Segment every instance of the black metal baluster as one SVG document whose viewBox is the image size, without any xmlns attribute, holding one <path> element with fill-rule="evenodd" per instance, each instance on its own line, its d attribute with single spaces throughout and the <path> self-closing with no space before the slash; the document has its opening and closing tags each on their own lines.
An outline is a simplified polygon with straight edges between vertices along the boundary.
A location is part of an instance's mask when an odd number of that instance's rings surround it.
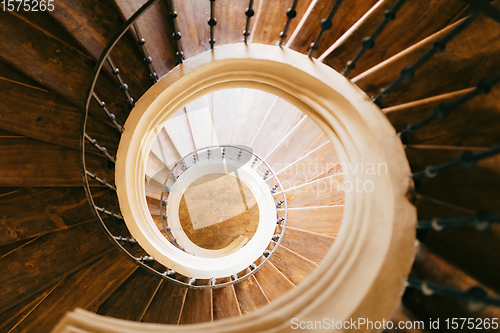
<svg viewBox="0 0 500 333">
<path fill-rule="evenodd" d="M 281 47 L 283 43 L 287 36 L 287 31 L 288 31 L 291 20 L 296 17 L 297 13 L 296 11 L 296 7 L 298 2 L 298 0 L 294 0 L 292 7 L 288 9 L 286 14 L 287 18 L 284 29 L 283 30 L 280 34 L 280 39 L 279 46 Z"/>
<path fill-rule="evenodd" d="M 310 44 L 310 47 L 308 55 L 310 57 L 312 57 L 313 52 L 318 48 L 318 45 L 321 38 L 325 31 L 331 29 L 332 27 L 332 20 L 338 8 L 342 2 L 344 0 L 337 0 L 332 9 L 329 15 L 326 19 L 322 19 L 320 24 L 321 26 L 321 30 L 316 39 L 313 43 Z"/>
<path fill-rule="evenodd" d="M 474 166 L 480 160 L 488 158 L 500 154 L 500 146 L 486 150 L 475 154 L 469 151 L 464 152 L 460 158 L 456 160 L 452 161 L 436 166 L 428 166 L 425 170 L 418 172 L 414 173 L 412 177 L 415 181 L 421 179 L 425 177 L 432 178 L 441 172 L 445 171 L 454 167 L 461 166 L 466 168 L 470 168 Z"/>
<path fill-rule="evenodd" d="M 479 230 L 485 230 L 489 228 L 493 223 L 500 223 L 500 215 L 494 215 L 480 212 L 476 212 L 476 213 L 470 216 L 463 217 L 459 218 L 449 218 L 445 219 L 439 218 L 434 218 L 431 220 L 418 221 L 417 229 L 433 229 L 440 232 L 443 228 L 454 227 L 458 227 L 475 226 Z"/>
<path fill-rule="evenodd" d="M 180 41 L 182 37 L 181 33 L 178 31 L 177 18 L 178 14 L 175 10 L 174 4 L 174 0 L 167 0 L 167 4 L 169 5 L 170 11 L 170 15 L 172 19 L 174 31 L 172 35 L 174 39 L 176 42 L 177 49 L 176 56 L 177 57 L 176 64 L 180 64 L 182 63 L 184 59 L 184 55 L 182 50 L 182 46 Z"/>
<path fill-rule="evenodd" d="M 87 170 L 85 170 L 86 174 L 92 179 L 95 180 L 102 186 L 108 187 L 110 189 L 116 192 L 116 187 L 108 182 L 107 181 L 106 179 L 102 179 L 98 177 L 95 173 L 92 173 Z"/>
<path fill-rule="evenodd" d="M 106 103 L 99 98 L 95 92 L 93 92 L 92 95 L 99 105 L 100 108 L 106 113 L 108 120 L 110 120 L 118 131 L 119 131 L 120 135 L 123 131 L 123 129 L 121 125 L 116 122 L 116 116 L 107 109 L 106 104 Z"/>
<path fill-rule="evenodd" d="M 428 281 L 423 281 L 409 276 L 408 281 L 408 287 L 420 290 L 426 295 L 437 294 L 465 301 L 475 309 L 480 308 L 485 305 L 489 305 L 500 306 L 500 299 L 488 296 L 485 290 L 479 287 L 473 287 L 466 291 L 461 290 L 446 286 L 441 285 Z"/>
<path fill-rule="evenodd" d="M 413 134 L 419 129 L 430 123 L 436 119 L 439 118 L 443 119 L 448 117 L 451 112 L 456 108 L 461 105 L 473 98 L 481 94 L 486 94 L 490 92 L 494 85 L 498 84 L 500 81 L 500 74 L 487 79 L 480 81 L 474 89 L 452 101 L 453 102 L 447 103 L 439 104 L 435 109 L 434 113 L 422 119 L 418 122 L 410 125 L 407 128 L 400 132 L 400 137 L 404 144 L 408 143 L 408 138 L 409 134 Z"/>
<path fill-rule="evenodd" d="M 418 60 L 411 65 L 403 68 L 399 77 L 397 78 L 385 88 L 381 90 L 377 96 L 373 98 L 373 102 L 382 108 L 381 100 L 391 92 L 403 81 L 413 78 L 416 70 L 431 58 L 435 53 L 444 51 L 446 44 L 463 30 L 474 20 L 478 12 L 474 12 L 459 23 L 443 37 L 435 41 L 432 47 L 427 50 Z"/>
<path fill-rule="evenodd" d="M 214 28 L 217 23 L 217 21 L 214 17 L 214 14 L 215 0 L 209 0 L 210 2 L 210 19 L 208 20 L 208 24 L 210 27 L 210 37 L 209 42 L 212 50 L 214 47 L 215 42 L 214 35 Z"/>
<path fill-rule="evenodd" d="M 128 86 L 122 79 L 120 74 L 120 70 L 116 67 L 115 66 L 110 57 L 108 56 L 106 59 L 108 63 L 112 69 L 113 73 L 119 82 L 120 88 L 123 92 L 130 107 L 133 108 L 135 105 L 134 99 L 131 97 L 128 91 Z"/>
<path fill-rule="evenodd" d="M 109 216 L 113 217 L 118 220 L 123 220 L 123 216 L 112 211 L 107 210 L 106 208 L 102 207 L 95 206 L 95 208 L 96 210 L 105 214 Z"/>
<path fill-rule="evenodd" d="M 97 143 L 96 139 L 92 139 L 87 133 L 84 133 L 85 137 L 91 144 L 93 146 L 100 151 L 101 151 L 102 155 L 103 153 L 107 159 L 112 162 L 115 163 L 115 158 L 109 154 L 109 153 L 105 147 L 101 146 Z"/>
<path fill-rule="evenodd" d="M 352 60 L 347 62 L 346 67 L 342 73 L 344 76 L 348 77 L 350 71 L 354 69 L 357 63 L 364 53 L 368 50 L 373 48 L 375 44 L 375 40 L 382 32 L 390 21 L 394 20 L 399 9 L 404 4 L 405 0 L 400 0 L 390 9 L 385 12 L 383 21 L 380 24 L 375 30 L 370 37 L 363 38 L 362 47 L 355 56 Z"/>
<path fill-rule="evenodd" d="M 245 40 L 243 40 L 246 45 L 248 37 L 250 34 L 249 28 L 250 26 L 250 21 L 251 17 L 253 17 L 255 13 L 254 14 L 253 6 L 254 0 L 249 0 L 249 5 L 245 12 L 245 14 L 247 17 L 246 21 L 245 30 L 243 31 L 244 39 Z"/>
<path fill-rule="evenodd" d="M 158 80 L 158 76 L 152 64 L 152 59 L 149 55 L 149 54 L 145 45 L 146 41 L 142 36 L 138 27 L 136 23 L 133 24 L 133 25 L 137 38 L 137 42 L 140 46 L 144 57 L 143 62 L 147 65 L 150 72 L 150 77 L 152 80 L 154 85 Z"/>
</svg>

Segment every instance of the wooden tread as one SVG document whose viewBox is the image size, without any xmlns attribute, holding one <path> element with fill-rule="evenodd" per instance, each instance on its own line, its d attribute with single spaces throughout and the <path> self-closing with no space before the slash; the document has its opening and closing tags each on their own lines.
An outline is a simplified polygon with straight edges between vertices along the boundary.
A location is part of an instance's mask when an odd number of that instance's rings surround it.
<svg viewBox="0 0 500 333">
<path fill-rule="evenodd" d="M 314 262 L 319 264 L 332 245 L 335 239 L 334 237 L 324 235 L 291 227 L 287 227 L 285 235 L 282 240 L 281 245 L 294 252 Z"/>
<path fill-rule="evenodd" d="M 142 319 L 143 322 L 148 322 L 164 324 L 173 324 L 175 325 L 179 323 L 181 313 L 186 297 L 187 289 L 182 287 L 181 286 L 164 280 L 155 295 Z"/>
<path fill-rule="evenodd" d="M 333 237 L 337 236 L 341 225 L 344 209 L 344 205 L 340 205 L 336 206 L 310 207 L 292 208 L 288 209 L 288 213 L 287 226 L 329 236 Z"/>
<path fill-rule="evenodd" d="M 283 246 L 280 246 L 274 254 L 270 261 L 273 265 L 281 271 L 294 285 L 298 285 L 303 279 L 310 275 L 313 270 L 317 267 L 317 264 L 294 252 L 290 250 Z"/>
</svg>

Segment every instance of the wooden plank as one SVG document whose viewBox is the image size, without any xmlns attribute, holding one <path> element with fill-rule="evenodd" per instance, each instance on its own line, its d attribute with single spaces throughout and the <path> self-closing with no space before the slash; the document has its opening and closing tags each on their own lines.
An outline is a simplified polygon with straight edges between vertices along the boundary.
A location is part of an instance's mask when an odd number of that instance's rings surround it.
<svg viewBox="0 0 500 333">
<path fill-rule="evenodd" d="M 474 211 L 450 204 L 436 199 L 428 196 L 424 196 L 416 193 L 415 201 L 415 205 L 417 208 L 418 220 L 430 220 L 435 217 L 446 218 L 454 218 L 468 216 L 474 214 Z"/>
<path fill-rule="evenodd" d="M 232 317 L 236 317 L 241 315 L 241 313 L 238 302 L 235 290 L 233 285 L 227 287 L 215 289 L 212 290 L 213 298 L 213 317 L 214 321 Z M 227 278 L 224 282 L 228 282 Z"/>
<path fill-rule="evenodd" d="M 328 139 L 324 133 L 308 116 L 303 118 L 273 150 L 264 160 L 268 163 L 275 172 L 278 172 L 302 157 L 311 151 L 328 141 Z"/>
<path fill-rule="evenodd" d="M 200 3 L 196 1 L 175 1 L 175 9 L 178 14 L 177 19 L 177 27 L 182 36 L 181 43 L 185 58 L 187 59 L 197 54 L 201 53 L 210 48 L 209 39 L 209 27 L 207 23 L 210 16 L 210 3 L 206 2 L 200 5 Z M 217 25 L 222 25 L 220 20 Z M 218 36 L 215 37 L 217 41 Z"/>
<path fill-rule="evenodd" d="M 342 174 L 336 174 L 331 176 L 308 183 L 287 189 L 285 192 L 286 193 L 288 206 L 292 208 L 303 207 L 313 207 L 330 205 L 334 204 L 338 205 L 343 204 L 345 195 L 344 190 L 344 180 Z M 350 189 L 347 186 L 346 189 Z"/>
<path fill-rule="evenodd" d="M 441 173 L 434 178 L 426 178 L 419 181 L 416 185 L 416 189 L 418 193 L 458 206 L 476 211 L 481 210 L 492 212 L 498 212 L 498 185 L 500 182 L 500 174 L 498 170 L 498 166 L 500 162 L 500 156 L 496 156 L 478 162 L 475 167 L 468 169 L 461 167 L 454 168 Z M 460 147 L 407 146 L 406 152 L 413 172 L 423 171 L 428 165 L 437 165 L 460 158 L 463 152 L 467 150 L 475 152 L 481 151 L 481 149 L 468 149 Z"/>
<path fill-rule="evenodd" d="M 179 155 L 183 157 L 188 154 L 195 150 L 195 147 L 189 124 L 186 113 L 184 107 L 171 116 L 165 124 L 164 127 L 167 133 L 174 145 L 177 150 Z"/>
<path fill-rule="evenodd" d="M 243 38 L 243 31 L 245 27 L 246 20 L 245 11 L 248 6 L 248 1 L 215 0 L 214 15 L 217 21 L 217 24 L 214 28 L 214 38 L 216 42 L 214 46 L 241 42 Z M 258 14 L 257 7 L 262 1 L 258 0 L 254 2 L 254 10 L 257 16 Z M 208 5 L 205 10 L 207 14 L 207 18 L 204 22 L 208 21 L 210 14 L 210 8 Z M 253 22 L 251 22 L 250 31 L 252 31 Z M 209 30 L 208 24 L 204 28 L 205 30 Z M 206 47 L 211 47 L 208 43 Z M 251 19 L 255 19 L 255 16 Z"/>
<path fill-rule="evenodd" d="M 338 234 L 342 221 L 344 209 L 344 205 L 339 205 L 337 206 L 311 207 L 295 208 L 288 209 L 288 213 L 287 226 L 312 232 L 326 235 L 334 237 Z"/>
<path fill-rule="evenodd" d="M 19 241 L 12 242 L 7 244 L 3 245 L 0 246 L 0 258 L 1 258 L 5 256 L 23 246 L 36 239 L 36 237 L 34 238 L 30 238 Z"/>
<path fill-rule="evenodd" d="M 342 171 L 340 161 L 333 145 L 328 141 L 310 152 L 278 172 L 277 176 L 284 188 L 287 189 L 302 185 L 311 181 L 317 177 L 322 178 L 323 175 L 328 174 L 331 169 L 338 173 Z"/>
<path fill-rule="evenodd" d="M 244 280 L 239 283 L 234 285 L 240 308 L 242 315 L 253 311 L 269 303 L 269 301 L 264 293 L 260 287 L 257 281 L 254 276 L 250 276 L 250 277 Z"/>
<path fill-rule="evenodd" d="M 457 0 L 444 1 L 436 0 L 425 0 L 423 1 L 409 1 L 404 3 L 396 14 L 396 18 L 388 24 L 376 39 L 374 47 L 366 52 L 357 63 L 355 69 L 351 71 L 350 75 L 355 76 L 365 71 L 427 37 L 451 24 L 467 5 L 463 1 Z M 374 6 L 367 15 L 362 17 L 353 28 L 348 31 L 320 57 L 328 65 L 339 71 L 344 70 L 348 61 L 354 57 L 361 48 L 363 38 L 370 36 L 384 19 L 385 11 L 392 9 L 398 0 L 384 0 L 376 3 L 372 2 Z M 412 24 L 405 23 L 412 22 Z"/>
<path fill-rule="evenodd" d="M 1 267 L 10 267 L 0 275 L 0 281 L 2 285 L 0 301 L 0 313 L 33 295 L 98 258 L 111 249 L 112 245 L 106 237 L 97 223 L 86 223 L 55 233 L 42 236 L 0 259 Z"/>
<path fill-rule="evenodd" d="M 98 260 L 67 277 L 17 326 L 14 332 L 29 332 L 34 331 L 49 332 L 66 313 L 76 307 L 95 312 L 99 307 L 138 267 L 134 264 L 118 251 L 114 250 Z"/>
<path fill-rule="evenodd" d="M 453 110 L 447 118 L 443 119 L 438 118 L 431 123 L 421 128 L 415 133 L 408 136 L 409 144 L 416 144 L 475 147 L 492 147 L 500 143 L 500 109 L 497 101 L 500 99 L 500 87 L 496 86 L 487 94 L 477 96 Z M 397 130 L 401 130 L 427 116 L 433 114 L 437 105 L 450 102 L 470 91 L 471 88 L 452 93 L 441 95 L 418 101 L 408 103 L 385 109 L 386 114 Z"/>
<path fill-rule="evenodd" d="M 32 88 L 36 88 L 46 90 L 43 86 L 38 83 L 25 75 L 8 64 L 0 60 L 0 78 L 4 80 L 9 82 L 16 83 Z"/>
<path fill-rule="evenodd" d="M 500 64 L 496 60 L 500 53 L 500 45 L 497 32 L 498 23 L 484 16 L 480 16 L 476 19 L 446 45 L 446 49 L 442 52 L 436 54 L 416 71 L 415 77 L 398 85 L 381 103 L 385 106 L 391 106 L 471 87 L 476 85 L 478 81 L 500 71 Z M 444 29 L 437 33 L 432 35 L 411 47 L 401 52 L 354 78 L 353 81 L 369 95 L 375 95 L 399 76 L 403 67 L 411 65 L 425 53 L 432 46 L 435 41 L 444 36 L 459 22 Z M 479 61 L 482 66 L 477 66 Z M 496 4 L 500 7 L 500 1 Z"/>
<path fill-rule="evenodd" d="M 22 302 L 2 313 L 0 313 L 0 332 L 10 332 L 16 328 L 18 324 L 22 322 L 51 292 L 58 286 L 61 281 L 59 281 L 36 294 Z"/>
<path fill-rule="evenodd" d="M 230 144 L 237 118 L 240 99 L 243 93 L 244 89 L 239 88 L 235 89 L 226 89 L 217 91 L 213 93 L 213 120 L 214 138 L 213 142 L 217 142 L 220 144 Z"/>
<path fill-rule="evenodd" d="M 67 229 L 72 226 L 88 221 L 94 220 L 94 215 L 92 213 L 83 188 L 73 187 L 75 188 L 23 188 L 11 194 L 3 195 L 0 204 L 0 244 L 2 245 L 17 241 L 42 235 L 52 232 Z M 94 193 L 96 197 L 107 196 L 108 191 L 98 191 Z"/>
<path fill-rule="evenodd" d="M 255 277 L 261 288 L 269 301 L 273 301 L 279 297 L 295 287 L 293 283 L 271 263 L 267 262 L 256 274 L 255 272 Z"/>
<path fill-rule="evenodd" d="M 206 322 L 213 322 L 212 290 L 208 289 L 204 290 L 188 289 L 184 305 L 182 311 L 180 319 L 179 324 L 192 324 Z"/>
<path fill-rule="evenodd" d="M 144 269 L 137 269 L 97 310 L 97 314 L 128 320 L 136 321 L 140 321 L 150 304 L 157 291 L 160 286 L 162 280 Z"/>
<path fill-rule="evenodd" d="M 181 157 L 175 147 L 171 139 L 166 132 L 165 128 L 161 128 L 161 130 L 157 133 L 157 137 L 153 144 L 151 148 L 151 152 L 159 158 L 164 165 L 169 168 L 178 161 L 179 161 Z"/>
<path fill-rule="evenodd" d="M 323 235 L 308 231 L 292 228 L 294 227 L 288 227 L 282 240 L 281 244 L 290 250 L 314 262 L 319 264 L 332 245 L 335 239 L 334 237 Z"/>
<path fill-rule="evenodd" d="M 231 144 L 239 145 L 250 146 L 256 134 L 277 98 L 276 96 L 259 90 L 251 89 L 245 89 L 241 97 L 237 120 L 234 129 L 233 136 L 231 140 Z"/>
<path fill-rule="evenodd" d="M 41 186 L 82 186 L 82 181 L 80 173 L 80 167 L 79 152 L 75 150 L 31 139 L 18 139 L 0 138 L 0 186 L 40 187 Z M 107 161 L 105 157 L 87 155 L 86 164 L 89 171 L 97 173 L 100 177 L 112 182 L 114 178 L 114 171 L 107 168 Z M 99 186 L 98 182 L 90 182 L 90 186 Z"/>
<path fill-rule="evenodd" d="M 378 0 L 352 0 L 350 1 L 341 3 L 336 12 L 332 22 L 332 28 L 324 32 L 317 49 L 314 53 L 315 56 L 319 56 L 342 35 L 371 8 Z M 311 43 L 314 42 L 321 30 L 321 20 L 327 18 L 336 1 L 318 0 L 311 4 L 312 7 L 310 13 L 302 24 L 300 31 L 287 44 L 287 46 L 302 53 L 308 52 Z"/>
<path fill-rule="evenodd" d="M 170 18 L 170 13 L 166 1 L 159 1 L 151 7 L 145 12 L 141 16 L 136 22 L 136 24 L 142 36 L 146 41 L 145 46 L 149 55 L 153 61 L 153 66 L 159 77 L 163 76 L 170 70 L 175 67 L 177 47 L 175 41 L 172 37 L 173 31 L 173 23 Z M 147 1 L 123 0 L 115 0 L 116 4 L 119 8 L 125 20 L 128 19 Z"/>
<path fill-rule="evenodd" d="M 187 289 L 182 287 L 181 286 L 165 280 L 162 283 L 160 287 L 148 308 L 142 319 L 143 322 L 150 322 L 164 324 L 171 324 L 175 325 L 179 323 L 181 313 L 186 297 Z"/>
<path fill-rule="evenodd" d="M 301 111 L 294 106 L 283 99 L 277 98 L 266 117 L 254 137 L 250 146 L 258 156 L 267 156 L 271 151 L 298 123 L 304 115 Z"/>
<path fill-rule="evenodd" d="M 197 149 L 200 148 L 212 145 L 213 134 L 212 114 L 209 106 L 209 102 L 207 96 L 202 96 L 202 97 L 187 105 L 186 108 L 186 113 L 194 144 Z"/>
<path fill-rule="evenodd" d="M 17 81 L 0 78 L 0 97 L 3 102 L 0 117 L 0 128 L 32 138 L 72 148 L 79 149 L 79 141 L 80 123 L 82 110 L 61 97 L 45 89 L 22 83 L 31 80 L 23 76 Z M 104 121 L 92 117 L 87 126 L 87 133 L 100 144 L 112 151 L 116 150 L 118 141 L 111 129 Z"/>
<path fill-rule="evenodd" d="M 271 258 L 270 262 L 277 268 L 295 285 L 297 285 L 313 271 L 317 266 L 315 263 L 305 258 L 290 250 L 283 246 L 280 246 Z"/>
</svg>

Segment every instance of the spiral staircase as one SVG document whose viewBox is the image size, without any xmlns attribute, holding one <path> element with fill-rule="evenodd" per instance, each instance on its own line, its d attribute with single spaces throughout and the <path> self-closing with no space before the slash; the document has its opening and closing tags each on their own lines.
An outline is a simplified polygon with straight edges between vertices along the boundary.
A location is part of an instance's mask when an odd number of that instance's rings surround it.
<svg viewBox="0 0 500 333">
<path fill-rule="evenodd" d="M 418 224 L 401 211 L 399 227 L 387 233 L 407 245 L 400 251 L 401 265 L 393 271 L 382 265 L 369 294 L 356 311 L 397 322 L 452 318 L 499 319 L 500 265 L 499 156 L 500 40 L 500 2 L 451 0 L 251 1 L 207 0 L 203 1 L 74 0 L 56 3 L 54 12 L 0 12 L 0 80 L 2 101 L 0 112 L 0 265 L 0 332 L 51 332 L 72 332 L 195 331 L 290 331 L 285 304 L 326 282 L 327 270 L 351 229 L 354 194 L 346 186 L 354 174 L 386 173 L 388 169 L 355 169 L 345 160 L 351 145 L 332 134 L 322 120 L 299 103 L 307 93 L 296 90 L 294 98 L 260 86 L 231 73 L 247 65 L 257 74 L 273 68 L 262 61 L 301 63 L 302 69 L 331 74 L 340 90 L 352 94 L 368 127 L 381 130 L 378 137 L 359 132 L 360 147 L 389 134 L 392 138 L 380 140 L 391 153 L 403 147 L 413 176 L 404 162 L 398 172 L 405 175 L 399 200 L 417 207 Z M 217 274 L 188 268 L 194 242 L 210 257 L 193 267 L 255 247 L 258 255 L 239 255 L 242 265 Z M 174 187 L 196 171 L 200 180 L 204 165 L 219 170 L 220 175 L 186 185 L 173 209 Z M 163 256 L 142 233 L 142 220 L 150 221 L 150 229 L 179 260 Z M 228 73 L 218 87 L 198 91 L 181 100 L 181 93 L 211 80 L 224 70 Z M 387 240 L 373 225 L 366 236 L 362 229 L 354 229 L 360 238 Z M 169 112 L 153 108 L 160 98 L 173 102 Z M 390 332 L 433 332 L 428 326 L 418 329 L 386 329 Z M 237 63 L 210 70 L 217 62 L 240 57 Z M 171 224 L 172 215 L 184 231 L 180 238 Z M 141 132 L 141 122 L 148 117 L 155 125 Z M 363 260 L 376 262 L 377 251 L 363 255 Z M 261 318 L 275 315 L 273 323 L 261 323 Z M 285 81 L 295 73 L 276 72 Z M 259 227 L 270 220 L 273 227 L 260 231 Z M 395 129 L 385 130 L 386 117 Z M 302 298 L 303 308 L 315 305 Z M 354 278 L 360 291 L 367 286 Z M 130 170 L 134 160 L 143 167 Z M 77 308 L 107 317 L 91 316 Z M 338 314 L 333 306 L 324 313 Z M 376 209 L 371 222 L 378 223 Z M 129 321 L 105 321 L 113 317 Z"/>
</svg>

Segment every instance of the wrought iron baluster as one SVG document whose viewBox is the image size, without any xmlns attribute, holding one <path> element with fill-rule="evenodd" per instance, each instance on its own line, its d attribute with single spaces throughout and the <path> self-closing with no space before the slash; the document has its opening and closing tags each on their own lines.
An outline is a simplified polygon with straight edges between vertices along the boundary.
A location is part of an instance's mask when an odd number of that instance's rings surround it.
<svg viewBox="0 0 500 333">
<path fill-rule="evenodd" d="M 172 36 L 176 42 L 177 50 L 176 55 L 177 61 L 176 59 L 176 64 L 180 64 L 183 62 L 184 58 L 184 54 L 182 50 L 182 46 L 180 41 L 182 37 L 182 36 L 178 29 L 177 18 L 178 14 L 175 10 L 174 4 L 174 0 L 167 0 L 167 4 L 169 5 L 170 11 L 170 15 L 172 19 L 173 27 L 174 32 L 173 32 Z"/>
<path fill-rule="evenodd" d="M 107 159 L 112 162 L 115 163 L 115 158 L 109 154 L 109 153 L 105 147 L 104 146 L 100 146 L 97 142 L 96 139 L 92 139 L 87 133 L 84 133 L 85 137 L 91 144 L 93 146 L 97 149 L 103 154 L 104 154 Z"/>
<path fill-rule="evenodd" d="M 103 207 L 94 206 L 96 207 L 94 208 L 98 211 L 103 213 L 107 215 L 115 218 L 119 220 L 123 220 L 124 219 L 121 215 L 114 212 L 115 211 L 110 211 Z"/>
<path fill-rule="evenodd" d="M 119 82 L 120 88 L 123 92 L 130 107 L 134 107 L 135 105 L 134 99 L 131 96 L 128 91 L 128 85 L 124 82 L 122 78 L 121 79 L 120 71 L 114 64 L 109 55 L 106 59 L 108 63 L 112 69 L 113 73 Z"/>
<path fill-rule="evenodd" d="M 215 0 L 209 0 L 210 2 L 210 19 L 208 20 L 208 24 L 210 27 L 210 37 L 209 42 L 212 50 L 214 47 L 215 42 L 214 35 L 214 28 L 217 23 L 217 21 L 214 17 L 214 14 Z"/>
<path fill-rule="evenodd" d="M 373 102 L 382 108 L 381 100 L 386 97 L 403 81 L 413 78 L 416 70 L 430 59 L 436 53 L 444 51 L 446 44 L 462 31 L 474 20 L 477 15 L 477 11 L 472 13 L 460 22 L 443 37 L 435 41 L 432 46 L 416 61 L 411 65 L 403 68 L 399 76 L 385 88 L 381 90 L 379 94 L 373 98 Z"/>
<path fill-rule="evenodd" d="M 498 84 L 500 81 L 500 74 L 487 79 L 480 81 L 474 89 L 452 101 L 453 102 L 440 104 L 435 108 L 434 113 L 422 119 L 418 122 L 410 125 L 400 133 L 401 140 L 406 144 L 408 141 L 408 135 L 414 133 L 421 128 L 425 126 L 433 121 L 438 118 L 444 119 L 448 117 L 451 112 L 459 106 L 470 100 L 475 97 L 481 94 L 486 94 L 490 92 L 494 85 Z"/>
<path fill-rule="evenodd" d="M 116 187 L 108 182 L 106 179 L 102 179 L 98 177 L 95 173 L 92 173 L 87 170 L 86 169 L 86 174 L 92 179 L 97 181 L 101 186 L 105 186 L 112 190 L 116 192 Z"/>
<path fill-rule="evenodd" d="M 466 301 L 476 309 L 482 305 L 489 305 L 500 306 L 500 299 L 488 296 L 485 290 L 479 287 L 474 287 L 465 291 L 446 286 L 441 285 L 428 281 L 423 281 L 409 276 L 407 286 L 419 290 L 426 295 L 438 294 Z"/>
<path fill-rule="evenodd" d="M 243 40 L 246 45 L 248 37 L 250 34 L 249 28 L 250 26 L 250 21 L 251 17 L 253 17 L 255 13 L 252 7 L 253 7 L 254 0 L 249 0 L 249 5 L 245 12 L 245 14 L 247 17 L 246 21 L 245 30 L 243 31 L 244 39 L 245 40 Z"/>
<path fill-rule="evenodd" d="M 452 161 L 436 166 L 428 166 L 425 170 L 418 172 L 414 173 L 412 177 L 415 181 L 421 179 L 425 177 L 432 178 L 441 172 L 445 171 L 454 167 L 461 166 L 466 168 L 470 168 L 474 166 L 480 160 L 494 156 L 500 153 L 500 146 L 486 150 L 475 154 L 469 151 L 464 152 L 460 158 L 456 160 Z"/>
<path fill-rule="evenodd" d="M 292 7 L 288 9 L 286 14 L 287 18 L 283 31 L 280 34 L 280 39 L 279 46 L 281 47 L 283 43 L 287 36 L 288 29 L 292 19 L 296 17 L 297 13 L 296 11 L 296 7 L 298 2 L 298 0 L 294 0 Z"/>
<path fill-rule="evenodd" d="M 494 215 L 478 212 L 473 215 L 459 218 L 450 218 L 444 219 L 438 218 L 434 218 L 431 220 L 418 221 L 417 229 L 433 229 L 439 231 L 445 228 L 452 227 L 458 227 L 475 226 L 479 230 L 485 230 L 490 227 L 494 223 L 500 223 L 500 215 Z"/>
<path fill-rule="evenodd" d="M 332 10 L 330 11 L 329 15 L 326 19 L 322 19 L 320 24 L 321 28 L 320 32 L 314 42 L 310 44 L 310 47 L 308 55 L 310 57 L 312 57 L 313 52 L 318 48 L 318 45 L 321 38 L 325 31 L 331 29 L 332 27 L 332 20 L 338 8 L 342 2 L 344 0 L 337 0 L 333 6 Z"/>
<path fill-rule="evenodd" d="M 404 4 L 405 0 L 400 0 L 389 10 L 385 11 L 384 18 L 382 22 L 377 27 L 370 37 L 363 38 L 362 47 L 354 57 L 352 60 L 347 62 L 346 67 L 342 73 L 344 76 L 348 77 L 350 71 L 355 68 L 356 64 L 366 51 L 373 48 L 375 44 L 375 40 L 382 32 L 385 28 L 387 24 L 391 21 L 395 19 L 397 13 L 403 4 Z"/>
<path fill-rule="evenodd" d="M 99 98 L 95 92 L 93 92 L 92 95 L 99 105 L 100 108 L 106 113 L 108 120 L 110 120 L 118 131 L 119 131 L 120 135 L 123 131 L 123 129 L 121 125 L 116 122 L 116 116 L 107 109 L 106 104 L 106 103 Z"/>
<path fill-rule="evenodd" d="M 137 241 L 133 238 L 126 236 L 128 237 L 118 236 L 113 236 L 113 238 L 117 241 L 121 241 L 126 242 L 132 244 L 137 244 Z"/>
<path fill-rule="evenodd" d="M 154 85 L 158 80 L 158 76 L 155 70 L 154 69 L 152 62 L 152 58 L 150 57 L 145 44 L 147 42 L 146 41 L 142 36 L 138 27 L 136 23 L 134 23 L 133 26 L 135 32 L 137 37 L 137 42 L 140 46 L 144 57 L 143 62 L 147 65 L 150 72 L 150 77 L 152 80 Z"/>
</svg>

